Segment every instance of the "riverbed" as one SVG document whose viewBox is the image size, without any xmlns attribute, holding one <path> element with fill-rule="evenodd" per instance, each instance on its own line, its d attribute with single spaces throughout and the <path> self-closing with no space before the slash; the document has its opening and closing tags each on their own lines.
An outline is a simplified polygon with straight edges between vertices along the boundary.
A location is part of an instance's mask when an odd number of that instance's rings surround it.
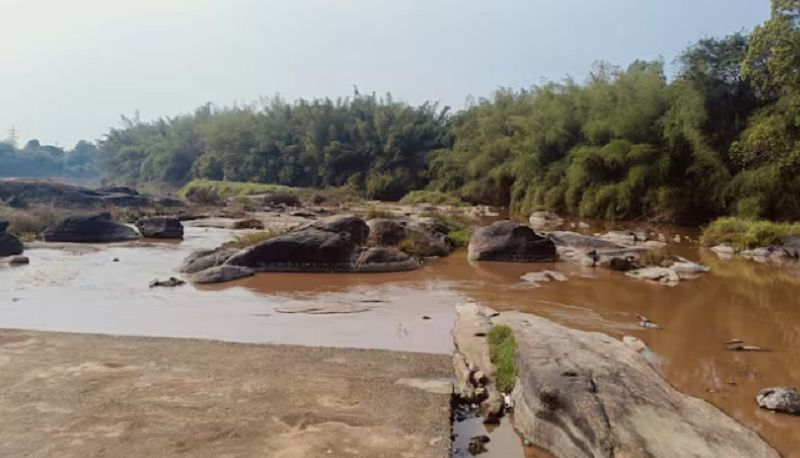
<svg viewBox="0 0 800 458">
<path fill-rule="evenodd" d="M 529 264 L 468 262 L 464 250 L 431 262 L 414 272 L 375 274 L 300 274 L 268 273 L 222 285 L 198 287 L 189 284 L 173 288 L 148 288 L 150 280 L 168 278 L 183 258 L 192 250 L 215 247 L 234 236 L 232 231 L 188 225 L 184 241 L 177 243 L 147 241 L 105 246 L 48 246 L 35 244 L 26 251 L 32 262 L 28 267 L 0 267 L 0 327 L 75 332 L 214 339 L 239 342 L 370 348 L 447 354 L 452 351 L 453 304 L 465 301 L 478 302 L 499 310 L 518 310 L 534 313 L 575 328 L 603 332 L 616 337 L 631 335 L 641 338 L 657 356 L 660 372 L 679 390 L 707 400 L 763 436 L 786 457 L 800 457 L 800 418 L 759 410 L 754 396 L 762 387 L 800 384 L 800 278 L 794 269 L 764 265 L 743 259 L 721 260 L 713 253 L 687 241 L 669 246 L 673 252 L 712 267 L 711 273 L 673 287 L 636 281 L 618 273 L 561 262 Z M 524 273 L 548 269 L 563 272 L 569 280 L 532 286 L 519 279 Z M 752 353 L 728 351 L 724 343 L 735 338 L 771 351 Z M 663 329 L 642 329 L 636 315 L 644 315 Z"/>
</svg>

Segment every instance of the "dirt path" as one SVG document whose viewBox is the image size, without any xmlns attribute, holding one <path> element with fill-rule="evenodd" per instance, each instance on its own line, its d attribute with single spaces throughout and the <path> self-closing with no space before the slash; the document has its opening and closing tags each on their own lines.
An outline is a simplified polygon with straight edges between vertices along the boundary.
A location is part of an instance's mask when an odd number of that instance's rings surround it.
<svg viewBox="0 0 800 458">
<path fill-rule="evenodd" d="M 173 457 L 447 457 L 450 443 L 449 396 L 397 385 L 398 379 L 451 377 L 452 368 L 449 356 L 367 350 L 235 344 L 212 341 L 147 338 L 0 330 L 0 457 Z"/>
</svg>

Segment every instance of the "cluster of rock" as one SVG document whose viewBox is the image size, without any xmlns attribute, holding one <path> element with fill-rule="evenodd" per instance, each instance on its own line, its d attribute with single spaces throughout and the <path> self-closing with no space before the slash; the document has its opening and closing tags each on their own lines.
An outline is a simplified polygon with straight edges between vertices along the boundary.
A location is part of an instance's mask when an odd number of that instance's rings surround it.
<svg viewBox="0 0 800 458">
<path fill-rule="evenodd" d="M 90 243 L 107 243 L 137 240 L 142 236 L 150 238 L 183 238 L 183 227 L 178 219 L 170 217 L 149 217 L 138 220 L 136 226 L 140 233 L 127 225 L 114 221 L 110 213 L 104 212 L 99 214 L 75 216 L 69 217 L 47 228 L 41 235 L 42 239 L 47 242 Z"/>
<path fill-rule="evenodd" d="M 254 272 L 391 272 L 414 270 L 420 267 L 420 260 L 394 247 L 412 233 L 420 233 L 420 240 L 429 240 L 432 251 L 435 247 L 438 253 L 446 254 L 442 244 L 444 235 L 431 224 L 390 220 L 375 220 L 369 224 L 357 216 L 335 216 L 324 218 L 295 227 L 285 234 L 268 239 L 250 247 L 239 250 L 224 246 L 214 250 L 197 251 L 186 258 L 178 270 L 191 275 L 191 279 L 196 282 L 212 282 L 225 281 L 250 275 Z"/>
<path fill-rule="evenodd" d="M 779 457 L 778 453 L 756 434 L 705 401 L 682 394 L 670 386 L 649 363 L 641 350 L 606 335 L 569 329 L 537 316 L 516 312 L 499 312 L 472 304 L 457 306 L 458 319 L 455 331 L 458 354 L 455 361 L 461 389 L 469 394 L 475 390 L 473 382 L 477 374 L 486 379 L 484 386 L 493 387 L 494 368 L 487 359 L 488 345 L 484 336 L 493 325 L 505 325 L 511 328 L 517 343 L 516 365 L 517 381 L 510 396 L 515 427 L 527 440 L 557 456 L 584 457 L 673 457 L 682 456 L 705 457 Z M 484 400 L 481 404 L 491 409 L 492 403 Z"/>
<path fill-rule="evenodd" d="M 9 225 L 9 221 L 0 220 L 0 257 L 6 257 L 20 255 L 23 253 L 24 247 L 22 242 L 16 237 L 6 232 Z"/>
<path fill-rule="evenodd" d="M 739 256 L 762 263 L 772 263 L 781 264 L 790 261 L 795 261 L 800 260 L 800 234 L 794 236 L 786 237 L 781 245 L 738 250 L 732 246 L 727 244 L 716 245 L 710 249 L 723 259 Z"/>
<path fill-rule="evenodd" d="M 140 195 L 136 190 L 126 187 L 111 187 L 95 189 L 94 190 L 79 186 L 42 180 L 20 179 L 0 179 L 0 200 L 4 201 L 6 205 L 17 208 L 24 208 L 36 205 L 46 205 L 61 208 L 81 208 L 124 207 L 130 208 L 145 207 L 181 207 L 186 205 L 182 200 L 171 197 L 159 197 Z"/>
</svg>

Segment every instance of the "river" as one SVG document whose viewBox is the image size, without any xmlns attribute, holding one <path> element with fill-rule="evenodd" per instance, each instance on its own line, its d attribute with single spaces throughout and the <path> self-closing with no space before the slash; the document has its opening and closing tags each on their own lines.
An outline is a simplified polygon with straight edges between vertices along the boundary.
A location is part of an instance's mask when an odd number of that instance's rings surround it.
<svg viewBox="0 0 800 458">
<path fill-rule="evenodd" d="M 538 314 L 574 328 L 602 332 L 618 337 L 631 334 L 643 340 L 659 358 L 659 370 L 678 390 L 705 399 L 759 433 L 787 458 L 800 458 L 800 418 L 759 410 L 754 398 L 759 389 L 770 386 L 800 384 L 800 277 L 795 269 L 763 265 L 743 259 L 719 260 L 714 253 L 687 242 L 671 245 L 671 251 L 712 267 L 711 273 L 673 287 L 640 282 L 606 270 L 583 268 L 567 262 L 535 264 L 469 263 L 463 249 L 413 272 L 378 274 L 262 274 L 227 284 L 203 287 L 147 288 L 150 280 L 168 278 L 184 256 L 195 249 L 214 247 L 233 236 L 229 230 L 188 226 L 181 244 L 148 241 L 106 246 L 50 246 L 35 244 L 25 252 L 32 259 L 29 267 L 0 267 L 0 327 L 97 333 L 202 338 L 247 342 L 379 348 L 395 350 L 446 353 L 453 351 L 449 334 L 454 318 L 453 304 L 471 300 L 502 310 L 514 309 Z M 525 273 L 546 269 L 562 271 L 569 280 L 533 287 L 518 278 Z M 735 338 L 771 351 L 752 353 L 727 351 L 724 342 Z M 658 330 L 639 328 L 636 315 L 645 315 L 663 328 Z M 673 230 L 661 227 L 671 240 Z M 678 230 L 683 235 L 694 235 L 692 231 Z"/>
</svg>

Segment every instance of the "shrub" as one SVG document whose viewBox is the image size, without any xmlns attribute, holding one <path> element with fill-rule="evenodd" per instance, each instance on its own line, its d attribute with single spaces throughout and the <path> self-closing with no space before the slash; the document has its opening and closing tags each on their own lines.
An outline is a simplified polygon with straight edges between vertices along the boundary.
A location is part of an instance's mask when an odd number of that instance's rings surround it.
<svg viewBox="0 0 800 458">
<path fill-rule="evenodd" d="M 375 219 L 377 218 L 392 219 L 396 217 L 396 215 L 390 211 L 378 208 L 374 205 L 370 205 L 367 209 L 366 216 L 367 219 Z"/>
<path fill-rule="evenodd" d="M 501 392 L 508 393 L 513 390 L 516 380 L 516 355 L 517 345 L 511 328 L 504 325 L 496 325 L 491 329 L 487 335 L 491 361 L 496 366 L 497 382 L 497 387 Z"/>
<path fill-rule="evenodd" d="M 408 193 L 400 200 L 400 204 L 412 205 L 425 203 L 430 204 L 437 205 L 466 206 L 467 204 L 459 198 L 453 195 L 439 191 L 423 190 L 416 190 Z"/>
<path fill-rule="evenodd" d="M 198 205 L 211 206 L 216 206 L 223 203 L 223 199 L 219 192 L 213 188 L 199 187 L 192 187 L 182 194 L 187 200 Z"/>
<path fill-rule="evenodd" d="M 706 247 L 725 243 L 740 249 L 744 249 L 781 244 L 786 237 L 793 235 L 800 235 L 800 223 L 780 223 L 761 220 L 750 220 L 733 217 L 726 217 L 715 220 L 704 229 L 700 240 Z"/>
</svg>

